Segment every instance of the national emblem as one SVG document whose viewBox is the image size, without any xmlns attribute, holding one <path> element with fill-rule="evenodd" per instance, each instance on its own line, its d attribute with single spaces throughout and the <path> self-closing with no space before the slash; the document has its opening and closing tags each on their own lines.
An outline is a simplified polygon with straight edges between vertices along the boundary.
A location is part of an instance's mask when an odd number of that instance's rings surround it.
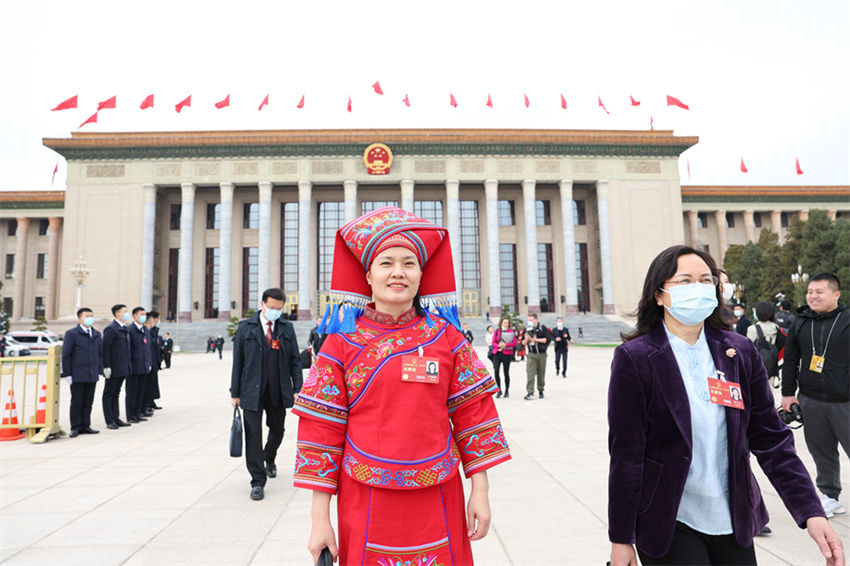
<svg viewBox="0 0 850 566">
<path fill-rule="evenodd" d="M 373 143 L 365 149 L 363 159 L 369 174 L 374 175 L 385 175 L 389 173 L 393 158 L 392 152 L 388 146 L 382 143 Z"/>
</svg>

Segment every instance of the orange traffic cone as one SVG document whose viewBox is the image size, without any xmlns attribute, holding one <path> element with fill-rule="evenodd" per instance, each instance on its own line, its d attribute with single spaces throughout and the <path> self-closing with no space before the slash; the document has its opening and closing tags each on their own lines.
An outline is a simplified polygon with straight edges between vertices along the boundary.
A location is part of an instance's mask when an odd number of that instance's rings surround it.
<svg viewBox="0 0 850 566">
<path fill-rule="evenodd" d="M 6 403 L 3 414 L 2 425 L 18 425 L 18 418 L 14 394 L 14 390 L 9 390 L 8 393 L 9 397 L 9 401 Z M 10 441 L 20 439 L 25 437 L 18 428 L 0 428 L 0 441 Z"/>
<path fill-rule="evenodd" d="M 46 384 L 42 384 L 40 396 L 39 396 L 37 405 L 36 418 L 35 420 L 36 424 L 45 424 L 46 420 L 46 398 L 47 388 Z"/>
</svg>

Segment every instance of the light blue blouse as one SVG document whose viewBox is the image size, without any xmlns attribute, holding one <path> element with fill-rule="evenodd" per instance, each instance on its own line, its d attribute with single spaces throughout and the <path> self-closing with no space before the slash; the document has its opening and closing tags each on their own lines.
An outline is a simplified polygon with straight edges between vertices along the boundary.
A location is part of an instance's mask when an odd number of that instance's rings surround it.
<svg viewBox="0 0 850 566">
<path fill-rule="evenodd" d="M 716 368 L 708 346 L 703 328 L 695 345 L 691 346 L 685 341 L 670 333 L 665 326 L 665 330 L 677 362 L 688 397 L 691 419 L 693 453 L 681 501 L 678 509 L 677 520 L 700 532 L 711 535 L 729 534 L 733 532 L 728 491 L 728 461 L 725 407 L 710 402 L 707 377 L 716 377 Z"/>
</svg>

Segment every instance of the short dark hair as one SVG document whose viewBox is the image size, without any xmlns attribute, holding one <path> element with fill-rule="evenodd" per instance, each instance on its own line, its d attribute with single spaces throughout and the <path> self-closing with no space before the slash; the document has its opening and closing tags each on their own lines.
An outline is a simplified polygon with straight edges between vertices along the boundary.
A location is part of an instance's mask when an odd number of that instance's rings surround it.
<svg viewBox="0 0 850 566">
<path fill-rule="evenodd" d="M 792 308 L 792 304 L 790 300 L 786 299 L 783 299 L 780 303 L 780 308 L 784 310 L 789 310 Z"/>
<path fill-rule="evenodd" d="M 278 300 L 285 302 L 285 296 L 283 291 L 279 288 L 269 288 L 264 291 L 262 295 L 262 302 L 264 303 L 270 298 Z"/>
<path fill-rule="evenodd" d="M 159 318 L 160 318 L 160 314 L 159 312 L 155 310 L 152 310 L 147 313 L 149 317 L 154 319 Z"/>
<path fill-rule="evenodd" d="M 827 281 L 830 287 L 834 287 L 835 292 L 836 291 L 840 290 L 840 281 L 838 277 L 834 274 L 830 272 L 823 272 L 811 277 L 810 282 L 821 281 Z"/>
<path fill-rule="evenodd" d="M 742 303 L 737 303 L 733 305 L 733 309 L 735 307 L 741 307 L 743 310 L 745 307 L 746 306 Z"/>
<path fill-rule="evenodd" d="M 132 315 L 135 316 L 138 312 L 142 312 L 145 311 L 144 307 L 138 306 L 132 309 Z"/>
<path fill-rule="evenodd" d="M 111 307 L 111 311 L 114 317 L 117 313 L 117 312 L 124 308 L 126 308 L 126 304 L 116 304 Z"/>
<path fill-rule="evenodd" d="M 76 315 L 78 319 L 83 313 L 88 312 L 93 314 L 93 310 L 87 307 L 81 307 L 76 311 Z"/>
<path fill-rule="evenodd" d="M 165 334 L 163 335 L 170 336 L 170 333 L 169 332 L 165 332 Z"/>
<path fill-rule="evenodd" d="M 760 301 L 755 305 L 756 315 L 758 321 L 763 322 L 774 321 L 774 316 L 775 310 L 773 305 L 769 302 L 765 301 Z"/>
<path fill-rule="evenodd" d="M 696 255 L 705 262 L 713 276 L 717 276 L 719 272 L 716 264 L 711 255 L 704 251 L 683 245 L 676 245 L 667 248 L 655 257 L 648 268 L 637 309 L 634 314 L 637 318 L 635 330 L 630 333 L 621 333 L 621 338 L 626 341 L 639 337 L 648 333 L 662 322 L 664 314 L 664 307 L 657 304 L 656 294 L 663 286 L 665 282 L 676 274 L 679 257 L 687 255 Z M 723 301 L 720 286 L 715 285 L 715 294 L 717 301 L 717 307 L 705 321 L 708 326 L 727 331 L 728 327 L 723 318 Z"/>
<path fill-rule="evenodd" d="M 538 313 L 531 312 L 529 314 L 528 312 L 528 317 L 534 318 L 536 320 L 540 319 L 539 318 L 537 314 Z"/>
</svg>

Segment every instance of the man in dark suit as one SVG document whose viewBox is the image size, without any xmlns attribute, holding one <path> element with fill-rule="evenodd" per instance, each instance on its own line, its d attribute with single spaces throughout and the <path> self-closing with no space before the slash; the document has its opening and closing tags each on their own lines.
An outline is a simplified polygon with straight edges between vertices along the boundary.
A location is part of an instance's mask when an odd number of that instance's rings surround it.
<svg viewBox="0 0 850 566">
<path fill-rule="evenodd" d="M 217 349 L 220 361 L 222 359 L 223 347 L 225 342 L 223 337 L 219 334 L 217 338 L 215 340 L 215 348 Z"/>
<path fill-rule="evenodd" d="M 147 319 L 145 325 L 150 334 L 150 339 L 149 344 L 151 348 L 152 364 L 151 370 L 146 378 L 146 384 L 142 400 L 142 414 L 146 417 L 152 417 L 154 409 L 161 409 L 154 401 L 160 397 L 158 379 L 158 372 L 161 366 L 162 339 L 159 335 L 159 329 L 160 315 L 158 311 L 153 310 L 147 313 Z"/>
<path fill-rule="evenodd" d="M 169 369 L 171 365 L 171 357 L 174 345 L 173 340 L 170 335 L 170 333 L 166 332 L 163 339 L 162 344 L 162 358 L 161 362 L 164 362 L 166 369 Z"/>
<path fill-rule="evenodd" d="M 103 357 L 104 375 L 107 379 L 105 383 L 102 399 L 104 416 L 109 429 L 130 426 L 127 422 L 120 420 L 119 399 L 121 388 L 127 376 L 131 375 L 130 350 L 130 341 L 128 325 L 132 319 L 125 304 L 116 304 L 111 308 L 114 318 L 113 322 L 103 331 Z"/>
<path fill-rule="evenodd" d="M 136 306 L 132 312 L 133 323 L 129 326 L 131 373 L 127 380 L 125 403 L 129 423 L 136 423 L 148 420 L 142 415 L 142 402 L 148 375 L 152 368 L 151 340 L 148 330 L 144 325 L 147 319 L 146 310 L 142 307 Z"/>
<path fill-rule="evenodd" d="M 261 309 L 249 319 L 240 322 L 234 341 L 232 371 L 230 393 L 232 406 L 241 405 L 245 432 L 246 464 L 251 477 L 251 499 L 262 500 L 267 477 L 276 478 L 277 471 L 275 460 L 284 432 L 285 409 L 294 404 L 294 394 L 300 390 L 302 383 L 302 373 L 297 342 L 292 323 L 280 319 L 284 303 L 284 292 L 277 287 L 263 291 Z M 266 446 L 263 450 L 261 420 L 263 410 L 266 414 L 266 424 L 269 430 Z"/>
<path fill-rule="evenodd" d="M 71 385 L 70 418 L 71 428 L 69 437 L 73 438 L 81 434 L 96 434 L 100 432 L 92 428 L 90 418 L 98 377 L 103 374 L 102 337 L 100 332 L 92 327 L 95 321 L 92 309 L 83 307 L 77 310 L 79 324 L 65 332 L 62 350 L 62 377 L 67 377 Z"/>
<path fill-rule="evenodd" d="M 573 342 L 569 329 L 564 326 L 563 322 L 563 318 L 559 317 L 556 320 L 556 327 L 550 330 L 553 336 L 553 340 L 555 353 L 555 362 L 556 376 L 560 374 L 566 379 L 568 352 L 569 344 Z"/>
</svg>

